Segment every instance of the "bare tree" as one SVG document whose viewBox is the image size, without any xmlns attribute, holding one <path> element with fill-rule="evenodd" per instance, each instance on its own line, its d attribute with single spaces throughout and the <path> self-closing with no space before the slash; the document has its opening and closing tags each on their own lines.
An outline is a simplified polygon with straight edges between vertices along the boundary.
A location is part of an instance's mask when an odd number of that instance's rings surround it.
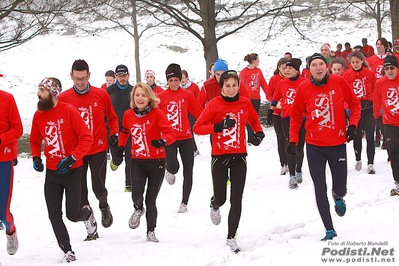
<svg viewBox="0 0 399 266">
<path fill-rule="evenodd" d="M 217 1 L 207 0 L 187 1 L 189 0 L 177 1 L 151 0 L 137 0 L 138 4 L 140 1 L 142 8 L 146 7 L 148 12 L 158 21 L 164 25 L 171 27 L 178 27 L 190 33 L 202 43 L 204 51 L 204 56 L 206 63 L 206 68 L 218 58 L 218 52 L 217 43 L 222 39 L 238 32 L 253 23 L 267 17 L 278 17 L 283 10 L 294 5 L 295 0 L 273 1 L 228 1 L 219 0 Z"/>
<path fill-rule="evenodd" d="M 42 1 L 38 0 L 0 0 L 0 52 L 7 50 L 22 44 L 30 40 L 39 35 L 45 34 L 49 32 L 54 24 L 56 18 L 60 13 L 68 11 L 77 10 L 76 5 L 69 3 L 75 1 L 51 0 Z"/>
<path fill-rule="evenodd" d="M 392 30 L 392 40 L 398 39 L 399 37 L 399 2 L 396 0 L 390 0 L 391 19 L 392 26 L 391 24 Z"/>
<path fill-rule="evenodd" d="M 351 1 L 347 1 L 349 4 L 359 10 L 367 17 L 373 18 L 376 22 L 378 37 L 378 38 L 382 37 L 382 24 L 384 20 L 385 19 L 389 18 L 390 14 L 390 6 L 388 0 L 377 0 L 373 1 L 361 0 L 355 0 Z M 390 2 L 394 2 L 396 1 L 392 1 Z"/>
<path fill-rule="evenodd" d="M 66 14 L 65 19 L 70 30 L 79 30 L 91 34 L 97 34 L 111 30 L 122 30 L 134 39 L 135 62 L 136 82 L 140 82 L 142 77 L 140 63 L 140 40 L 147 31 L 155 27 L 159 27 L 160 23 L 151 18 L 148 12 L 149 8 L 143 9 L 136 0 L 99 0 L 88 3 L 81 11 L 74 14 Z"/>
</svg>

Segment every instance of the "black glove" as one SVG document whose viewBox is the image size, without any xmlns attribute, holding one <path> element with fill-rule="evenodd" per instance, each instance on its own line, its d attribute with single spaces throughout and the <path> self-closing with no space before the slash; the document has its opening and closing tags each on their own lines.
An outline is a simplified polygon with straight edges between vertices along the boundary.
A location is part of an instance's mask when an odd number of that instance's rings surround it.
<svg viewBox="0 0 399 266">
<path fill-rule="evenodd" d="M 254 138 L 250 139 L 248 142 L 255 146 L 259 146 L 259 145 L 265 136 L 265 134 L 261 131 L 254 134 Z"/>
<path fill-rule="evenodd" d="M 151 140 L 151 145 L 155 147 L 155 148 L 159 148 L 165 146 L 166 144 L 166 140 L 162 138 L 163 139 L 157 139 L 159 140 L 155 139 Z"/>
<path fill-rule="evenodd" d="M 271 126 L 273 122 L 273 114 L 274 110 L 272 109 L 268 109 L 267 119 L 267 123 Z"/>
<path fill-rule="evenodd" d="M 214 132 L 222 132 L 224 128 L 225 129 L 226 129 L 234 127 L 236 123 L 235 119 L 231 119 L 228 114 L 225 119 L 220 122 L 221 123 L 214 124 Z"/>
<path fill-rule="evenodd" d="M 33 157 L 33 167 L 36 171 L 41 172 L 44 170 L 44 166 L 42 162 L 42 159 L 39 157 Z"/>
<path fill-rule="evenodd" d="M 64 158 L 58 163 L 57 168 L 57 173 L 60 175 L 64 175 L 69 172 L 69 171 L 72 167 L 76 161 L 76 159 L 71 155 Z"/>
<path fill-rule="evenodd" d="M 125 149 L 125 147 L 121 146 L 119 146 L 116 150 L 114 154 L 115 157 L 118 158 L 123 158 Z"/>
<path fill-rule="evenodd" d="M 289 143 L 286 148 L 286 151 L 288 155 L 296 155 L 296 152 L 297 148 L 295 142 L 289 142 Z"/>
<path fill-rule="evenodd" d="M 109 146 L 110 146 L 115 149 L 119 148 L 118 147 L 118 134 L 113 134 L 109 139 Z"/>
<path fill-rule="evenodd" d="M 17 166 L 18 164 L 18 159 L 14 159 L 13 162 L 13 166 Z"/>
<path fill-rule="evenodd" d="M 354 125 L 350 125 L 347 129 L 346 134 L 347 142 L 349 143 L 350 141 L 355 139 L 356 135 L 356 127 Z"/>
</svg>

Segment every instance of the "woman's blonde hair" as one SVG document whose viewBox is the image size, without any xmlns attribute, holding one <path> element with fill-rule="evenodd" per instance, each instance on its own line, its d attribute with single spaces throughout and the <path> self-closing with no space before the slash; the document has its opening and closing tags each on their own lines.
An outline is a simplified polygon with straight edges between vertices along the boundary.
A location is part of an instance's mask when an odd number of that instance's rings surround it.
<svg viewBox="0 0 399 266">
<path fill-rule="evenodd" d="M 136 107 L 134 103 L 134 95 L 137 88 L 139 88 L 143 89 L 143 90 L 148 97 L 152 108 L 157 108 L 160 101 L 160 99 L 156 97 L 152 89 L 149 85 L 145 83 L 139 82 L 133 88 L 131 94 L 130 107 L 132 108 Z"/>
</svg>

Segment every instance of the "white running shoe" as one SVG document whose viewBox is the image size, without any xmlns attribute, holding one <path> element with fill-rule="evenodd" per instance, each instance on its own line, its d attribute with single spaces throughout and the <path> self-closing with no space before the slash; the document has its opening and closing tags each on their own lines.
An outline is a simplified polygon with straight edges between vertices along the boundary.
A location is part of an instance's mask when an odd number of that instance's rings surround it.
<svg viewBox="0 0 399 266">
<path fill-rule="evenodd" d="M 76 261 L 76 256 L 74 252 L 72 251 L 66 251 L 68 252 L 64 253 L 63 258 L 62 258 L 58 261 L 61 263 L 65 262 L 70 263 L 72 261 Z"/>
<path fill-rule="evenodd" d="M 176 179 L 174 174 L 169 173 L 166 169 L 165 171 L 165 178 L 168 183 L 168 184 L 172 185 L 174 184 Z"/>
<path fill-rule="evenodd" d="M 156 238 L 155 233 L 154 231 L 149 231 L 147 234 L 147 242 L 153 242 L 157 243 L 160 241 Z"/>
<path fill-rule="evenodd" d="M 236 253 L 240 252 L 240 249 L 235 240 L 236 239 L 228 239 L 227 238 L 226 243 L 230 248 L 232 252 Z"/>
<path fill-rule="evenodd" d="M 7 244 L 7 252 L 9 255 L 13 255 L 18 251 L 19 245 L 19 244 L 16 231 L 13 231 L 15 232 L 10 235 L 9 236 L 6 232 Z"/>
<path fill-rule="evenodd" d="M 181 203 L 179 208 L 178 213 L 186 213 L 187 211 L 187 205 L 183 203 Z"/>
<path fill-rule="evenodd" d="M 288 165 L 284 164 L 281 169 L 280 175 L 284 175 L 289 172 L 289 170 Z"/>
<path fill-rule="evenodd" d="M 367 167 L 367 173 L 370 174 L 375 174 L 376 173 L 374 168 L 373 165 L 374 164 L 369 164 Z"/>
<path fill-rule="evenodd" d="M 362 162 L 360 161 L 356 161 L 355 168 L 358 172 L 359 171 L 362 169 Z"/>
<path fill-rule="evenodd" d="M 297 172 L 296 175 L 297 183 L 300 184 L 303 182 L 303 177 L 302 172 Z"/>
<path fill-rule="evenodd" d="M 85 241 L 90 241 L 99 238 L 97 231 L 97 223 L 92 209 L 89 205 L 85 205 L 82 209 L 87 209 L 91 211 L 91 213 L 88 219 L 86 220 L 84 220 L 84 222 L 88 236 L 87 234 Z"/>
<path fill-rule="evenodd" d="M 141 209 L 143 210 L 137 209 L 135 209 L 132 215 L 129 220 L 129 226 L 131 229 L 135 229 L 139 227 L 140 223 L 140 219 L 142 215 L 143 216 L 145 212 L 145 208 Z"/>
<path fill-rule="evenodd" d="M 221 216 L 219 208 L 216 209 L 212 208 L 211 207 L 210 216 L 210 217 L 214 225 L 219 225 L 221 221 Z"/>
<path fill-rule="evenodd" d="M 289 184 L 289 188 L 294 189 L 298 187 L 298 184 L 296 176 L 290 175 Z"/>
</svg>

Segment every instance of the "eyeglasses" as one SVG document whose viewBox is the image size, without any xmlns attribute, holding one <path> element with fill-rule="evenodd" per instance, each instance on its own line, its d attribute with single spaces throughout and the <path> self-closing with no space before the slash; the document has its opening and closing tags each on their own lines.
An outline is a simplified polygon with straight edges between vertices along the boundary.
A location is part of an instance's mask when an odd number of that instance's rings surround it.
<svg viewBox="0 0 399 266">
<path fill-rule="evenodd" d="M 396 69 L 396 67 L 394 66 L 386 66 L 388 67 L 384 67 L 385 72 L 386 71 L 391 70 L 392 71 Z"/>
<path fill-rule="evenodd" d="M 88 77 L 76 78 L 78 77 L 72 77 L 72 79 L 76 82 L 84 82 L 88 80 Z"/>
</svg>

